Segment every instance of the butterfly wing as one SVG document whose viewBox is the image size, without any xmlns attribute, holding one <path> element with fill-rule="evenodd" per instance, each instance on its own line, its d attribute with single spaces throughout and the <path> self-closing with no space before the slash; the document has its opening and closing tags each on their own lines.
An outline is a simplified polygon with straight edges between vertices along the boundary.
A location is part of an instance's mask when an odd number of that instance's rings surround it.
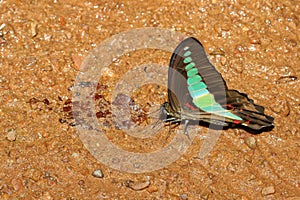
<svg viewBox="0 0 300 200">
<path fill-rule="evenodd" d="M 201 43 L 196 38 L 187 38 L 178 45 L 173 54 L 170 61 L 170 65 L 168 74 L 169 78 L 168 83 L 168 97 L 171 110 L 183 119 L 190 120 L 200 120 L 212 123 L 225 125 L 224 120 L 229 123 L 241 124 L 257 130 L 272 125 L 273 118 L 265 115 L 263 107 L 254 104 L 253 100 L 249 99 L 246 95 L 234 90 L 228 90 L 226 83 L 219 72 L 216 69 L 210 62 Z M 229 101 L 229 107 L 227 101 Z"/>
<path fill-rule="evenodd" d="M 188 102 L 192 102 L 192 99 L 188 92 L 186 78 L 187 78 L 183 63 L 183 56 L 182 58 L 183 53 L 182 50 L 183 48 L 181 43 L 175 50 L 171 57 L 169 70 L 168 73 L 168 99 L 170 106 L 174 112 L 179 113 L 184 112 L 181 110 L 185 109 L 185 103 Z"/>
<path fill-rule="evenodd" d="M 241 120 L 239 117 L 232 114 L 221 106 L 218 102 L 226 103 L 226 92 L 227 86 L 221 75 L 209 61 L 202 45 L 199 41 L 194 38 L 187 38 L 177 46 L 173 54 L 170 62 L 168 87 L 169 91 L 169 101 L 172 108 L 175 112 L 181 113 L 183 118 L 202 119 L 211 119 L 212 114 L 219 118 L 230 117 L 236 120 Z"/>
<path fill-rule="evenodd" d="M 273 122 L 274 118 L 270 116 L 264 114 L 264 107 L 259 105 L 256 105 L 253 100 L 249 98 L 246 94 L 238 92 L 239 91 L 233 90 L 228 90 L 227 92 L 226 90 L 227 104 L 227 108 L 231 109 L 231 112 L 240 117 L 243 119 L 242 124 L 254 130 L 259 130 L 263 128 L 270 128 L 274 126 Z"/>
</svg>

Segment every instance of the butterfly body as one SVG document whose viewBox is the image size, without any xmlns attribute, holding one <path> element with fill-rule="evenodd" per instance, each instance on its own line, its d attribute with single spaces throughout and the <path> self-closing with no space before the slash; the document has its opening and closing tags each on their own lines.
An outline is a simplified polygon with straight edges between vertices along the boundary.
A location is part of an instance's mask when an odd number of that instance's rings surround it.
<svg viewBox="0 0 300 200">
<path fill-rule="evenodd" d="M 175 123 L 179 123 L 183 121 L 198 121 L 221 126 L 241 125 L 256 130 L 260 130 L 264 128 L 273 126 L 273 118 L 264 114 L 264 107 L 254 104 L 253 100 L 249 99 L 247 95 L 234 90 L 228 90 L 226 83 L 220 74 L 208 59 L 201 43 L 196 38 L 187 38 L 178 45 L 171 58 L 168 76 L 168 102 L 164 103 L 161 108 L 165 122 Z"/>
</svg>

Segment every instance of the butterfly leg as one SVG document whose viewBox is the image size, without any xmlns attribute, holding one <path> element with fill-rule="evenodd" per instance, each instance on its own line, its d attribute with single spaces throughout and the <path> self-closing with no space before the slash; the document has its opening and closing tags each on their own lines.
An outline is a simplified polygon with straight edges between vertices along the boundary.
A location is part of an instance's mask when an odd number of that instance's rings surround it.
<svg viewBox="0 0 300 200">
<path fill-rule="evenodd" d="M 188 133 L 187 128 L 188 130 L 188 126 L 189 120 L 185 120 L 184 129 L 184 134 L 187 134 Z"/>
<path fill-rule="evenodd" d="M 188 126 L 189 120 L 185 120 L 184 129 L 184 134 L 187 135 L 188 139 L 191 140 L 191 139 L 188 133 Z"/>
<path fill-rule="evenodd" d="M 170 118 L 163 119 L 163 122 L 170 122 L 171 124 L 174 123 L 178 123 L 182 120 L 180 119 L 178 119 L 174 117 Z"/>
</svg>

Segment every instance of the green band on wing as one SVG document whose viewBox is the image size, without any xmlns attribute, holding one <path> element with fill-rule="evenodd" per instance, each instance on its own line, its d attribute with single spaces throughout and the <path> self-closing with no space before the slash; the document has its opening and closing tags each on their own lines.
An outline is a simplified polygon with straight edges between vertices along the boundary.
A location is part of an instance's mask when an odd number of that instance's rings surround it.
<svg viewBox="0 0 300 200">
<path fill-rule="evenodd" d="M 243 119 L 231 113 L 227 110 L 226 110 L 223 108 L 218 104 L 214 104 L 213 106 L 209 106 L 207 107 L 201 108 L 201 110 L 211 113 L 221 116 L 225 117 L 235 120 L 243 121 L 241 120 Z"/>
<path fill-rule="evenodd" d="M 206 84 L 204 82 L 201 82 L 191 85 L 188 86 L 188 90 L 191 91 L 196 91 L 200 90 L 205 89 L 207 88 Z"/>
<path fill-rule="evenodd" d="M 233 114 L 229 111 L 225 109 L 219 104 L 216 102 L 213 95 L 209 93 L 207 89 L 207 85 L 203 82 L 201 76 L 199 76 L 198 68 L 194 68 L 196 63 L 192 62 L 192 57 L 188 57 L 191 55 L 191 51 L 187 51 L 190 47 L 186 47 L 183 49 L 187 52 L 185 52 L 183 56 L 185 57 L 183 61 L 186 64 L 185 68 L 187 72 L 187 78 L 188 90 L 190 94 L 193 99 L 193 102 L 197 107 L 206 112 L 221 116 L 235 120 L 239 120 L 241 121 L 243 120 L 239 117 Z"/>
<path fill-rule="evenodd" d="M 188 77 L 192 77 L 197 74 L 198 74 L 198 69 L 197 68 L 194 68 L 190 69 L 188 72 L 187 70 L 187 75 Z"/>
<path fill-rule="evenodd" d="M 225 117 L 235 120 L 242 120 L 241 118 L 233 114 L 221 107 L 221 105 L 216 102 L 215 103 L 214 97 L 212 94 L 209 94 L 202 96 L 194 98 L 193 97 L 193 102 L 197 107 L 206 112 Z"/>
<path fill-rule="evenodd" d="M 193 68 L 195 67 L 195 63 L 193 62 L 189 63 L 188 65 L 186 65 L 185 69 L 188 71 Z"/>
<path fill-rule="evenodd" d="M 203 82 L 199 82 L 192 85 L 189 85 L 188 89 L 192 91 L 198 91 L 196 90 L 206 89 L 207 87 L 205 83 Z"/>
<path fill-rule="evenodd" d="M 194 91 L 189 89 L 189 92 L 193 99 L 199 97 L 209 94 L 208 90 L 207 89 L 203 89 Z"/>
<path fill-rule="evenodd" d="M 200 108 L 204 111 L 212 113 L 217 113 L 218 111 L 218 113 L 226 111 L 223 109 L 225 108 L 223 108 L 217 103 L 212 105 L 205 107 Z"/>
<path fill-rule="evenodd" d="M 188 86 L 188 90 L 191 91 L 195 91 L 203 89 L 206 89 L 208 87 L 204 84 L 203 86 L 203 82 L 201 82 L 191 85 Z"/>
<path fill-rule="evenodd" d="M 192 85 L 200 82 L 202 79 L 199 75 L 195 75 L 195 76 L 188 78 L 187 83 L 188 85 Z"/>
<path fill-rule="evenodd" d="M 190 56 L 191 55 L 191 51 L 186 51 L 183 56 L 186 57 Z"/>
<path fill-rule="evenodd" d="M 185 64 L 190 63 L 192 60 L 192 58 L 190 57 L 186 57 L 183 61 Z"/>
<path fill-rule="evenodd" d="M 199 97 L 193 98 L 193 102 L 197 107 L 201 109 L 201 108 L 210 106 L 216 103 L 212 94 L 209 93 L 209 94 Z"/>
</svg>

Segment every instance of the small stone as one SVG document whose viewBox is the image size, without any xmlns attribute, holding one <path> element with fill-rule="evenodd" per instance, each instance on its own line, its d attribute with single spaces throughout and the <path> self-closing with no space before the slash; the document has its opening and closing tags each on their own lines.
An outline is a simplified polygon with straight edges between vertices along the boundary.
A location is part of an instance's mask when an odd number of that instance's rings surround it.
<svg viewBox="0 0 300 200">
<path fill-rule="evenodd" d="M 78 186 L 79 185 L 81 186 L 85 184 L 84 180 L 79 180 L 78 182 Z"/>
<path fill-rule="evenodd" d="M 35 182 L 39 181 L 41 179 L 42 175 L 43 174 L 39 171 L 35 169 L 32 169 L 30 173 L 30 177 L 32 178 L 29 178 Z"/>
<path fill-rule="evenodd" d="M 37 64 L 37 58 L 34 56 L 28 56 L 24 58 L 24 63 L 27 67 L 31 67 Z"/>
<path fill-rule="evenodd" d="M 91 174 L 95 177 L 98 178 L 103 178 L 104 176 L 103 172 L 99 169 L 98 169 L 96 170 Z"/>
<path fill-rule="evenodd" d="M 131 188 L 133 190 L 137 191 L 145 189 L 149 187 L 150 185 L 150 181 L 141 182 L 137 182 L 137 183 L 130 180 L 128 180 L 125 182 L 125 186 Z"/>
<path fill-rule="evenodd" d="M 266 187 L 262 189 L 262 195 L 266 196 L 267 195 L 274 194 L 275 193 L 275 189 L 274 186 L 268 186 L 270 187 Z"/>
<path fill-rule="evenodd" d="M 17 191 L 18 191 L 22 189 L 23 187 L 22 180 L 21 180 L 17 178 L 16 179 L 12 179 L 12 183 L 11 181 L 12 185 L 12 186 L 16 192 Z"/>
<path fill-rule="evenodd" d="M 227 61 L 226 57 L 221 57 L 220 61 L 223 67 L 227 62 Z"/>
<path fill-rule="evenodd" d="M 105 76 L 113 77 L 115 75 L 114 71 L 107 67 L 106 67 L 101 70 L 101 74 L 103 74 Z"/>
<path fill-rule="evenodd" d="M 261 42 L 259 38 L 252 38 L 250 41 L 251 44 L 261 44 Z"/>
<path fill-rule="evenodd" d="M 210 178 L 208 179 L 213 179 L 215 177 L 212 173 L 208 173 L 207 176 Z"/>
<path fill-rule="evenodd" d="M 73 68 L 78 71 L 86 71 L 86 70 L 83 66 L 82 68 L 83 59 L 83 55 L 79 54 L 71 54 L 71 58 L 74 64 L 75 65 L 72 65 Z"/>
<path fill-rule="evenodd" d="M 241 45 L 237 45 L 235 49 L 236 49 L 236 51 L 240 53 L 244 53 L 246 51 L 245 47 L 244 47 Z"/>
<path fill-rule="evenodd" d="M 291 47 L 296 47 L 297 45 L 297 41 L 293 39 L 291 39 L 287 41 L 287 44 Z"/>
<path fill-rule="evenodd" d="M 294 81 L 295 81 L 299 78 L 296 76 L 291 75 L 287 76 L 282 76 L 277 79 L 278 80 L 274 82 L 277 84 L 283 84 L 288 83 Z"/>
<path fill-rule="evenodd" d="M 114 101 L 111 103 L 114 105 L 126 108 L 127 107 L 129 107 L 129 105 L 132 100 L 130 97 L 125 94 L 119 93 L 116 97 Z"/>
<path fill-rule="evenodd" d="M 158 190 L 158 188 L 154 185 L 150 185 L 147 190 L 149 193 L 157 192 Z"/>
<path fill-rule="evenodd" d="M 216 55 L 225 56 L 225 51 L 221 49 L 217 49 L 208 54 L 212 55 Z"/>
<path fill-rule="evenodd" d="M 16 139 L 16 131 L 13 129 L 9 129 L 7 134 L 6 137 L 9 141 L 15 141 Z"/>
<path fill-rule="evenodd" d="M 188 198 L 187 194 L 181 194 L 180 197 L 181 200 L 187 200 Z"/>
<path fill-rule="evenodd" d="M 48 191 L 46 191 L 41 197 L 40 199 L 47 200 L 53 200 L 54 198 L 50 195 Z"/>
<path fill-rule="evenodd" d="M 255 149 L 257 147 L 256 143 L 256 139 L 253 137 L 248 137 L 244 139 L 245 144 L 251 149 Z"/>
<path fill-rule="evenodd" d="M 30 22 L 30 27 L 31 37 L 35 37 L 37 34 L 37 30 L 38 22 L 37 22 L 33 20 L 33 21 Z"/>
<path fill-rule="evenodd" d="M 200 198 L 205 200 L 209 199 L 212 192 L 213 191 L 205 191 L 201 194 Z"/>
<path fill-rule="evenodd" d="M 271 110 L 277 114 L 281 115 L 283 117 L 287 117 L 290 113 L 290 107 L 288 101 L 284 99 L 277 99 L 275 103 L 276 104 L 273 104 L 270 108 Z"/>
</svg>

